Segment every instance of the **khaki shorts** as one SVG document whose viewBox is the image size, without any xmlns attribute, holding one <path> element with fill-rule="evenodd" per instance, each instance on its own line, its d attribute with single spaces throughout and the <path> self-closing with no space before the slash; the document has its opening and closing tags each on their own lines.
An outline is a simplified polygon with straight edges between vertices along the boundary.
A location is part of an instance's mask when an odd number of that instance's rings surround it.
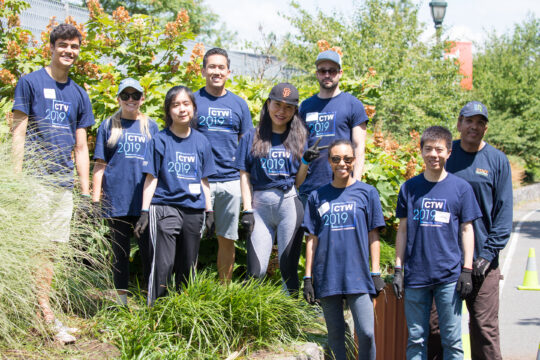
<svg viewBox="0 0 540 360">
<path fill-rule="evenodd" d="M 234 181 L 216 182 L 210 182 L 210 190 L 212 206 L 214 211 L 214 218 L 217 235 L 232 240 L 238 240 L 238 226 L 241 203 L 241 199 L 240 180 L 232 180 Z"/>
<path fill-rule="evenodd" d="M 70 226 L 73 208 L 73 194 L 71 189 L 67 189 L 59 188 L 53 189 L 45 187 L 39 187 L 37 199 L 42 202 L 44 211 L 43 218 L 43 233 L 45 237 L 54 242 L 68 242 L 70 237 Z"/>
</svg>

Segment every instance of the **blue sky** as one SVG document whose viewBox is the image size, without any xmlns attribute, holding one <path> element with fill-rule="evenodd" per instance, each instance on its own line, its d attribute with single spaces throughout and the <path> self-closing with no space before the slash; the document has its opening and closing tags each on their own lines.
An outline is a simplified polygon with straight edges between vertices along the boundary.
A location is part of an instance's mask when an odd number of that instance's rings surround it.
<svg viewBox="0 0 540 360">
<path fill-rule="evenodd" d="M 500 34 L 512 29 L 514 24 L 522 22 L 526 17 L 527 13 L 531 13 L 536 16 L 540 16 L 540 0 L 447 0 L 448 4 L 444 25 L 448 35 L 454 40 L 469 41 L 480 41 L 485 38 L 485 32 L 494 30 Z M 293 30 L 285 19 L 279 16 L 278 12 L 285 13 L 290 12 L 289 0 L 205 0 L 206 4 L 216 13 L 220 16 L 221 21 L 225 23 L 229 29 L 237 31 L 241 40 L 260 41 L 261 37 L 258 29 L 261 24 L 266 33 L 272 31 L 278 35 L 282 35 Z M 361 0 L 297 0 L 304 9 L 313 12 L 317 9 L 328 11 L 336 10 L 346 14 L 352 12 L 356 4 L 361 4 Z M 434 30 L 429 7 L 429 0 L 413 0 L 419 7 L 419 18 L 426 24 L 425 39 L 433 36 Z"/>
</svg>

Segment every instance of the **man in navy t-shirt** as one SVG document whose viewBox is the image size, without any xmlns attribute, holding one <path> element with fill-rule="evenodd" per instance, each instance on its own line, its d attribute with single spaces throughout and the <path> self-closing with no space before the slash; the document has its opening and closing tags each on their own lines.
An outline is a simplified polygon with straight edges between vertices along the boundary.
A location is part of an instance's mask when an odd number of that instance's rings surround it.
<svg viewBox="0 0 540 360">
<path fill-rule="evenodd" d="M 470 320 L 469 324 L 472 359 L 501 360 L 498 316 L 499 306 L 499 287 L 500 275 L 498 255 L 508 241 L 512 230 L 513 212 L 513 198 L 510 166 L 506 155 L 482 140 L 488 129 L 488 113 L 485 105 L 477 101 L 471 101 L 461 109 L 457 124 L 462 139 L 453 142 L 452 153 L 446 165 L 446 170 L 465 180 L 471 185 L 482 212 L 482 217 L 473 222 L 475 246 L 472 277 L 474 286 L 473 293 L 466 300 Z"/>
<path fill-rule="evenodd" d="M 339 91 L 339 81 L 344 73 L 341 67 L 341 58 L 339 54 L 331 49 L 319 54 L 315 62 L 317 79 L 319 83 L 319 92 L 301 103 L 299 112 L 309 131 L 308 147 L 312 146 L 318 138 L 322 138 L 319 145 L 324 148 L 335 140 L 342 139 L 350 140 L 353 144 L 356 161 L 353 175 L 357 180 L 361 180 L 364 164 L 364 156 L 366 132 L 368 119 L 362 102 L 355 97 L 348 93 Z M 327 158 L 327 148 L 320 151 L 320 156 L 311 162 L 307 177 L 299 190 L 301 197 L 304 202 L 309 194 L 313 191 L 332 181 L 332 173 Z"/>
<path fill-rule="evenodd" d="M 74 26 L 67 24 L 61 24 L 53 29 L 50 35 L 51 63 L 45 67 L 22 77 L 16 86 L 13 109 L 13 153 L 17 171 L 22 169 L 23 157 L 34 158 L 39 157 L 41 161 L 40 168 L 33 171 L 47 182 L 59 185 L 65 189 L 59 196 L 54 191 L 44 188 L 38 190 L 42 203 L 50 206 L 50 210 L 46 215 L 45 225 L 52 241 L 67 242 L 69 238 L 69 228 L 73 205 L 72 194 L 74 165 L 70 155 L 73 149 L 82 195 L 85 199 L 85 203 L 89 203 L 89 157 L 86 128 L 94 124 L 94 119 L 88 94 L 68 77 L 69 70 L 76 60 L 79 54 L 82 36 Z M 49 298 L 53 269 L 52 264 L 48 263 L 41 268 L 43 273 L 37 275 L 39 292 L 38 301 L 46 323 L 56 324 L 57 339 L 64 343 L 72 342 L 76 339 L 68 333 L 69 328 L 64 327 L 55 317 L 50 307 Z"/>
<path fill-rule="evenodd" d="M 205 135 L 211 144 L 217 172 L 209 178 L 212 203 L 215 216 L 206 218 L 215 220 L 215 228 L 219 246 L 218 250 L 217 263 L 219 278 L 223 281 L 231 281 L 235 257 L 235 246 L 234 241 L 238 239 L 238 224 L 241 200 L 239 173 L 233 166 L 235 153 L 241 136 L 253 127 L 250 111 L 245 100 L 225 89 L 226 82 L 230 75 L 230 60 L 226 51 L 219 48 L 213 48 L 206 52 L 203 58 L 203 65 L 202 74 L 206 79 L 206 85 L 195 93 L 197 112 L 195 128 Z M 213 231 L 213 224 L 207 222 L 208 231 Z"/>
<path fill-rule="evenodd" d="M 421 149 L 426 168 L 425 172 L 405 182 L 400 189 L 396 211 L 396 215 L 400 220 L 396 241 L 396 264 L 394 282 L 394 290 L 399 300 L 405 287 L 405 312 L 408 330 L 407 359 L 424 359 L 427 355 L 427 341 L 429 333 L 429 320 L 432 303 L 435 299 L 440 321 L 441 335 L 445 359 L 461 359 L 463 355 L 461 340 L 461 301 L 468 296 L 472 290 L 472 281 L 471 277 L 474 246 L 474 236 L 472 222 L 482 216 L 471 187 L 465 180 L 446 172 L 444 166 L 451 152 L 452 135 L 448 129 L 435 125 L 425 130 L 421 138 Z"/>
</svg>

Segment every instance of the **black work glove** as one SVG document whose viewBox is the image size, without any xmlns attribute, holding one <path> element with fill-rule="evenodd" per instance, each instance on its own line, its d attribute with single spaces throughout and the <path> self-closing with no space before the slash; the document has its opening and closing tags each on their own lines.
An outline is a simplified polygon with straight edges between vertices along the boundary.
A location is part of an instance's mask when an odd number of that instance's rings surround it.
<svg viewBox="0 0 540 360">
<path fill-rule="evenodd" d="M 215 231 L 214 212 L 214 211 L 209 210 L 211 211 L 205 211 L 205 225 L 207 233 L 209 236 L 213 235 Z"/>
<path fill-rule="evenodd" d="M 456 290 L 460 295 L 461 299 L 463 299 L 467 298 L 470 293 L 471 293 L 473 289 L 472 278 L 471 276 L 472 270 L 470 269 L 463 268 L 456 285 Z"/>
<path fill-rule="evenodd" d="M 402 269 L 395 269 L 394 277 L 393 282 L 393 287 L 395 295 L 398 300 L 402 298 L 403 297 L 404 283 L 403 274 Z"/>
<path fill-rule="evenodd" d="M 249 236 L 253 230 L 255 222 L 254 216 L 253 212 L 244 212 L 241 218 L 241 224 L 245 230 L 248 235 Z"/>
<path fill-rule="evenodd" d="M 140 238 L 146 229 L 148 225 L 149 221 L 149 212 L 147 211 L 141 211 L 141 214 L 139 219 L 136 224 L 134 231 L 135 237 Z"/>
<path fill-rule="evenodd" d="M 490 265 L 490 261 L 484 258 L 479 256 L 473 263 L 472 275 L 473 277 L 482 278 L 482 280 L 485 276 L 485 274 Z"/>
<path fill-rule="evenodd" d="M 327 148 L 329 146 L 325 146 L 317 147 L 318 143 L 321 141 L 322 137 L 319 137 L 315 143 L 304 152 L 303 157 L 302 157 L 305 162 L 309 163 L 316 159 L 320 156 L 320 150 Z"/>
<path fill-rule="evenodd" d="M 85 195 L 81 194 L 80 197 L 78 204 L 77 209 L 78 214 L 83 218 L 93 218 L 92 210 L 93 210 L 91 199 L 90 195 Z"/>
<path fill-rule="evenodd" d="M 306 301 L 307 302 L 312 305 L 316 303 L 315 295 L 312 283 L 312 278 L 304 278 L 303 296 Z"/>
<path fill-rule="evenodd" d="M 91 204 L 91 209 L 92 207 L 91 213 L 95 220 L 97 220 L 101 218 L 102 216 L 102 210 L 101 203 L 98 201 L 93 201 Z"/>
<path fill-rule="evenodd" d="M 371 275 L 374 285 L 376 292 L 376 293 L 375 297 L 379 296 L 380 292 L 384 289 L 386 285 L 385 281 L 381 278 L 380 274 L 373 274 L 375 275 Z"/>
</svg>

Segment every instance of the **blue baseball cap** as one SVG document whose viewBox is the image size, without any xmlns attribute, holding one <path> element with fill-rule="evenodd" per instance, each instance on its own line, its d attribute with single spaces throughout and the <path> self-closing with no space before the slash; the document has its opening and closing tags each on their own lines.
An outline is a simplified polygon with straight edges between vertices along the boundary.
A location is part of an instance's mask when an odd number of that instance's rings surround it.
<svg viewBox="0 0 540 360">
<path fill-rule="evenodd" d="M 341 69 L 341 59 L 340 55 L 336 52 L 332 50 L 328 50 L 321 52 L 317 57 L 315 63 L 317 66 L 320 62 L 325 61 L 330 61 L 336 63 Z"/>
<path fill-rule="evenodd" d="M 124 78 L 120 83 L 117 94 L 118 95 L 125 89 L 130 87 L 142 93 L 144 93 L 144 89 L 143 88 L 138 81 L 132 78 Z"/>
<path fill-rule="evenodd" d="M 460 116 L 469 117 L 477 115 L 481 115 L 485 117 L 486 121 L 488 121 L 488 113 L 487 108 L 485 105 L 478 101 L 471 101 L 466 104 L 461 110 L 459 114 Z"/>
</svg>

